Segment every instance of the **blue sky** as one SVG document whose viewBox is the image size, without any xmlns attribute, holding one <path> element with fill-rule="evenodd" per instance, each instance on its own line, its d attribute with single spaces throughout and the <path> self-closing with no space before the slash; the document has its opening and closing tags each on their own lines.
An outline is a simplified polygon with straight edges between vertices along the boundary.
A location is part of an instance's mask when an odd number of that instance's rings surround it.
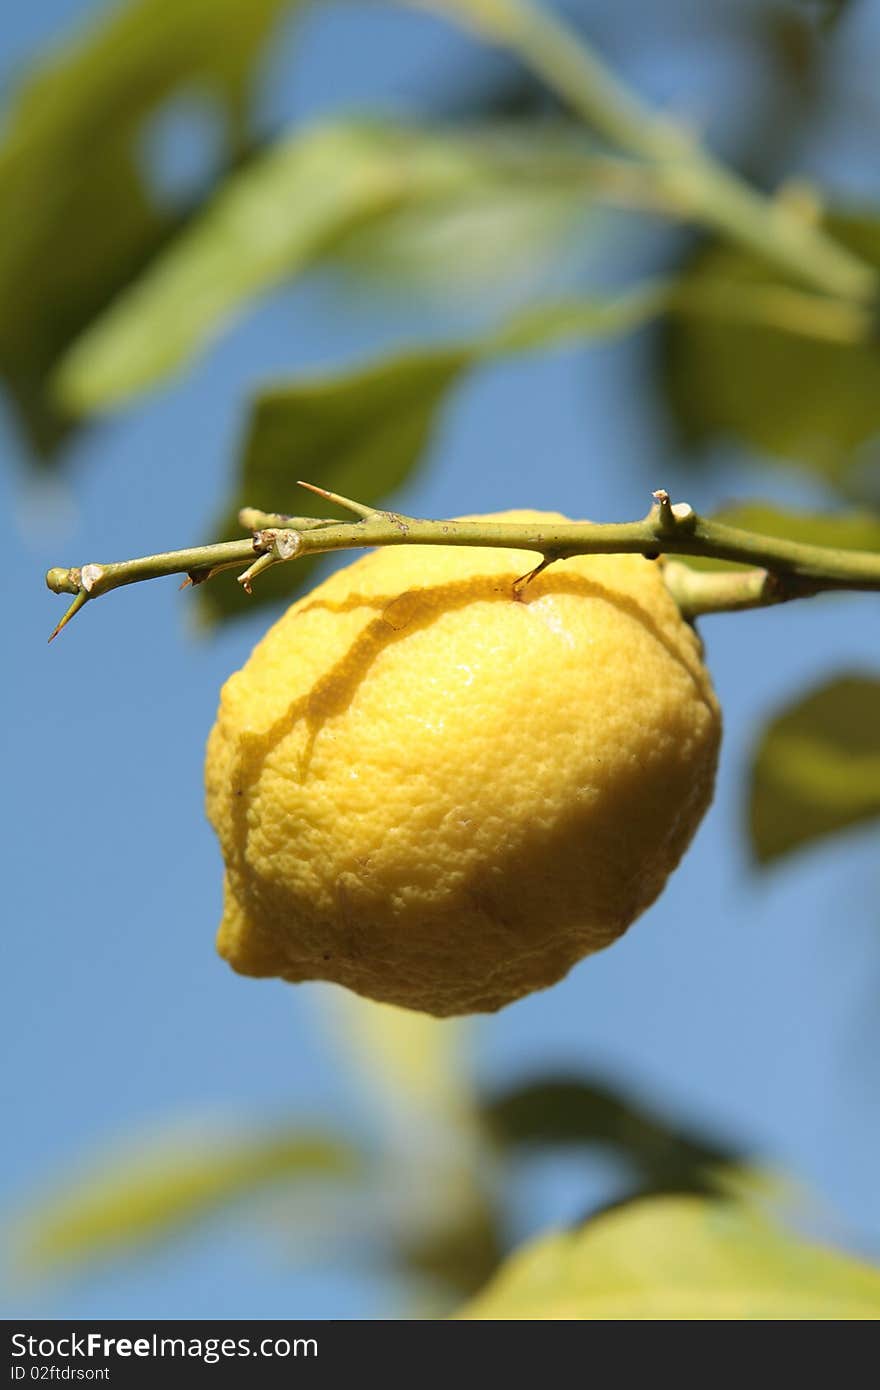
<svg viewBox="0 0 880 1390">
<path fill-rule="evenodd" d="M 118 1140 L 155 1135 L 183 1118 L 213 1114 L 250 1127 L 294 1114 L 341 1129 L 350 1124 L 358 1084 L 327 1045 L 315 989 L 239 979 L 213 954 L 221 891 L 220 856 L 202 810 L 202 755 L 223 679 L 244 660 L 268 620 L 261 611 L 205 640 L 191 633 L 190 600 L 172 581 L 132 587 L 89 610 L 50 648 L 45 640 L 61 609 L 41 583 L 47 565 L 126 557 L 185 544 L 204 535 L 231 467 L 248 391 L 264 378 L 359 358 L 391 343 L 452 330 L 463 309 L 384 303 L 322 275 L 259 306 L 177 382 L 75 443 L 57 483 L 35 483 L 8 418 L 0 417 L 0 510 L 12 636 L 3 688 L 6 884 L 2 1091 L 7 1136 L 0 1164 L 4 1209 L 10 1214 Z M 576 968 L 563 984 L 475 1024 L 472 1066 L 487 1086 L 556 1066 L 598 1073 L 744 1144 L 790 1172 L 818 1196 L 832 1236 L 880 1255 L 880 1110 L 875 1071 L 880 946 L 875 832 L 858 832 L 759 876 L 749 867 L 743 831 L 745 757 L 763 719 L 834 668 L 876 670 L 880 620 L 874 598 L 854 596 L 704 622 L 703 633 L 727 725 L 716 803 L 665 895 L 616 947 Z M 531 505 L 607 521 L 640 516 L 661 483 L 704 510 L 734 495 L 817 501 L 797 477 L 732 454 L 711 471 L 687 472 L 647 387 L 646 342 L 642 339 L 492 365 L 465 384 L 444 416 L 426 468 L 399 502 L 427 516 Z M 135 1261 L 40 1289 L 8 1289 L 7 1317 L 363 1317 L 400 1311 L 392 1284 L 278 1230 L 266 1210 L 256 1219 L 245 1211 Z M 391 11 L 330 7 L 274 53 L 260 116 L 270 126 L 346 109 L 410 110 L 426 82 L 470 70 L 474 47 L 430 20 Z M 762 70 L 744 37 L 719 46 L 715 24 L 731 24 L 731 5 L 590 6 L 597 37 L 646 94 L 685 112 L 725 146 L 737 143 L 739 94 L 763 100 Z M 880 43 L 880 5 L 865 2 L 842 48 L 846 76 L 796 158 L 849 193 L 878 194 L 865 123 L 880 117 L 862 94 Z M 575 1216 L 607 1179 L 599 1165 L 550 1164 L 518 1182 L 517 1234 Z M 12 9 L 4 21 L 3 66 L 9 74 L 93 7 L 78 0 L 49 0 Z M 629 26 L 637 10 L 645 20 L 636 45 Z"/>
</svg>

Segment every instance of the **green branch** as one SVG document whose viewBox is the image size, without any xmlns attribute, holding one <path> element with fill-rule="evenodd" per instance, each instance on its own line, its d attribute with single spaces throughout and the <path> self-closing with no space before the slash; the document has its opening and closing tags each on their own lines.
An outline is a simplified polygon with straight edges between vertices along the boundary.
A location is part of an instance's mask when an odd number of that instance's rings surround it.
<svg viewBox="0 0 880 1390">
<path fill-rule="evenodd" d="M 703 573 L 680 564 L 665 564 L 666 581 L 685 617 L 763 607 L 827 590 L 880 590 L 880 553 L 832 548 L 761 535 L 699 517 L 688 504 L 673 505 L 663 489 L 654 493 L 655 504 L 644 520 L 628 523 L 427 520 L 369 507 L 303 482 L 306 489 L 358 515 L 356 523 L 269 513 L 246 508 L 240 514 L 241 525 L 252 532 L 250 538 L 153 555 L 127 561 L 48 570 L 46 584 L 55 593 L 75 596 L 49 640 L 89 601 L 124 585 L 173 574 L 185 574 L 185 585 L 203 583 L 225 569 L 244 567 L 237 580 L 247 592 L 265 569 L 308 555 L 392 545 L 454 545 L 534 551 L 540 562 L 514 586 L 523 588 L 534 575 L 551 564 L 585 554 L 636 553 L 655 560 L 665 555 L 697 556 L 735 562 L 753 567 L 739 572 Z"/>
<path fill-rule="evenodd" d="M 513 53 L 574 111 L 614 146 L 644 162 L 650 170 L 660 193 L 680 214 L 702 222 L 757 253 L 786 272 L 827 293 L 864 302 L 873 299 L 879 287 L 875 270 L 816 226 L 814 217 L 789 201 L 764 197 L 713 157 L 686 125 L 653 110 L 613 75 L 577 32 L 546 8 L 520 0 L 408 0 L 413 6 L 441 13 Z"/>
</svg>

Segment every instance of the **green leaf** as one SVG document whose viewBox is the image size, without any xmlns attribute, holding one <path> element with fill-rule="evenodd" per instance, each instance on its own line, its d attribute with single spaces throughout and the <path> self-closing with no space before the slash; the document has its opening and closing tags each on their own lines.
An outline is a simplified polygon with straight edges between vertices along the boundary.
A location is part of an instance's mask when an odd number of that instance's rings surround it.
<svg viewBox="0 0 880 1390">
<path fill-rule="evenodd" d="M 449 388 L 472 359 L 469 350 L 455 347 L 386 359 L 351 374 L 296 383 L 263 392 L 256 401 L 248 426 L 235 500 L 221 522 L 216 533 L 227 538 L 240 529 L 237 517 L 241 506 L 301 513 L 295 482 L 300 478 L 368 504 L 376 504 L 405 481 L 427 444 L 439 406 Z M 299 561 L 270 569 L 255 586 L 249 601 L 228 573 L 199 588 L 203 616 L 209 619 L 248 611 L 253 603 L 268 603 L 289 595 L 309 574 L 312 564 Z M 322 503 L 321 514 L 333 514 L 335 509 Z"/>
<path fill-rule="evenodd" d="M 580 253 L 587 235 L 598 239 L 607 221 L 597 206 L 604 193 L 582 131 L 572 121 L 497 121 L 468 127 L 456 134 L 479 176 L 462 180 L 428 197 L 406 201 L 380 218 L 358 226 L 334 248 L 333 262 L 366 277 L 389 294 L 413 293 L 489 297 L 501 287 L 514 286 L 521 297 L 556 264 L 575 234 Z M 504 245 L 504 256 L 498 256 L 498 244 Z"/>
<path fill-rule="evenodd" d="M 743 1203 L 694 1197 L 649 1199 L 598 1217 L 582 1229 L 543 1237 L 516 1253 L 477 1298 L 463 1309 L 459 1317 L 483 1320 L 873 1320 L 880 1318 L 880 1271 L 860 1261 L 807 1243 L 776 1228 Z"/>
<path fill-rule="evenodd" d="M 223 328 L 254 297 L 301 272 L 349 239 L 354 230 L 372 225 L 383 240 L 390 224 L 393 243 L 395 218 L 407 212 L 433 221 L 453 204 L 479 198 L 522 199 L 583 201 L 590 189 L 582 142 L 567 136 L 512 139 L 502 131 L 438 132 L 400 126 L 347 122 L 317 127 L 284 139 L 227 182 L 207 209 L 178 237 L 152 267 L 76 343 L 58 370 L 57 393 L 67 408 L 82 413 L 114 407 L 182 365 Z"/>
<path fill-rule="evenodd" d="M 173 230 L 173 219 L 161 209 L 143 180 L 139 144 L 147 124 L 164 103 L 182 91 L 212 96 L 229 131 L 229 144 L 241 148 L 242 117 L 250 74 L 278 15 L 291 0 L 135 0 L 103 17 L 34 71 L 18 91 L 6 119 L 0 153 L 0 198 L 5 212 L 0 251 L 0 367 L 26 433 L 37 450 L 47 457 L 73 423 L 49 396 L 48 381 L 59 359 L 78 334 L 150 260 Z"/>
<path fill-rule="evenodd" d="M 737 1160 L 740 1155 L 697 1132 L 664 1117 L 597 1081 L 565 1076 L 548 1076 L 523 1084 L 486 1102 L 483 1115 L 498 1143 L 505 1149 L 551 1146 L 595 1146 L 611 1149 L 627 1159 L 640 1176 L 640 1190 L 675 1192 L 708 1192 L 716 1189 L 715 1171 Z"/>
<path fill-rule="evenodd" d="M 238 511 L 246 506 L 273 512 L 300 513 L 295 483 L 300 478 L 368 504 L 379 504 L 410 477 L 422 458 L 447 395 L 467 370 L 499 355 L 542 348 L 582 338 L 614 335 L 649 319 L 663 300 L 664 286 L 651 284 L 606 300 L 575 300 L 529 308 L 483 338 L 443 348 L 413 350 L 334 377 L 308 379 L 265 391 L 257 398 L 247 428 L 241 467 L 232 504 L 225 511 L 215 535 L 226 540 L 238 530 Z M 245 598 L 229 572 L 200 587 L 201 613 L 207 621 L 253 610 L 253 605 L 285 599 L 308 577 L 312 564 L 299 560 L 272 568 L 256 582 L 252 598 Z M 333 511 L 322 503 L 320 515 Z"/>
<path fill-rule="evenodd" d="M 767 863 L 803 845 L 880 815 L 880 679 L 867 674 L 841 676 L 823 685 L 773 719 L 762 734 L 752 762 L 749 807 L 750 836 L 754 851 L 760 863 Z"/>
<path fill-rule="evenodd" d="M 684 441 L 693 447 L 728 438 L 839 485 L 857 460 L 855 455 L 880 432 L 880 345 L 868 315 L 781 286 L 764 264 L 737 248 L 714 244 L 700 251 L 679 285 L 681 311 L 670 318 L 660 338 L 661 367 L 667 402 Z M 880 223 L 871 219 L 837 216 L 829 219 L 828 228 L 843 244 L 880 268 Z"/>
<path fill-rule="evenodd" d="M 40 1276 L 122 1252 L 168 1236 L 238 1200 L 255 1195 L 279 1183 L 350 1175 L 359 1162 L 353 1150 L 335 1137 L 299 1130 L 281 1130 L 245 1138 L 194 1130 L 184 1136 L 169 1135 L 139 1151 L 107 1159 L 66 1188 L 34 1206 L 20 1222 L 13 1239 L 13 1257 L 17 1273 Z"/>
</svg>

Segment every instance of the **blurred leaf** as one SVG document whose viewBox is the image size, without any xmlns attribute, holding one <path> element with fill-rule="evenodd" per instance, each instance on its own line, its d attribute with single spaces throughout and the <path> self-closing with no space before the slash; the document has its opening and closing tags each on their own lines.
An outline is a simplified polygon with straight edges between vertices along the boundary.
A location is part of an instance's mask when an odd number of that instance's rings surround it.
<svg viewBox="0 0 880 1390">
<path fill-rule="evenodd" d="M 701 249 L 681 282 L 682 298 L 690 295 L 696 309 L 702 297 L 717 298 L 723 288 L 729 300 L 741 299 L 743 317 L 727 312 L 687 312 L 671 316 L 659 338 L 662 375 L 668 404 L 684 441 L 693 447 L 728 437 L 789 464 L 805 467 L 829 482 L 839 483 L 853 464 L 856 451 L 880 433 L 880 343 L 876 332 L 849 334 L 842 319 L 837 341 L 811 333 L 808 319 L 816 317 L 817 334 L 830 314 L 836 319 L 839 310 L 814 299 L 810 316 L 790 311 L 809 304 L 799 296 L 789 301 L 787 288 L 774 281 L 767 266 L 743 251 L 722 244 Z M 828 231 L 874 266 L 880 266 L 880 222 L 867 218 L 834 216 L 828 220 Z M 767 303 L 767 316 L 751 314 L 750 303 L 756 292 Z"/>
<path fill-rule="evenodd" d="M 467 128 L 457 136 L 470 145 L 477 177 L 462 180 L 427 198 L 406 201 L 380 219 L 356 227 L 334 250 L 334 261 L 379 284 L 386 293 L 477 294 L 486 299 L 501 286 L 515 285 L 521 298 L 559 259 L 563 244 L 575 234 L 581 251 L 588 228 L 597 231 L 604 224 L 597 216 L 596 201 L 607 194 L 582 133 L 568 121 L 546 121 L 497 123 Z M 504 256 L 498 256 L 498 244 L 504 245 Z"/>
<path fill-rule="evenodd" d="M 738 1153 L 653 1112 L 599 1082 L 579 1078 L 550 1076 L 521 1085 L 487 1102 L 482 1113 L 497 1141 L 504 1148 L 595 1145 L 615 1150 L 635 1167 L 645 1187 L 652 1191 L 681 1192 L 710 1192 L 717 1188 L 714 1171 L 739 1159 Z"/>
<path fill-rule="evenodd" d="M 802 845 L 880 815 L 880 679 L 866 674 L 841 676 L 818 688 L 773 719 L 763 732 L 752 763 L 749 816 L 752 847 L 759 861 L 764 864 Z"/>
<path fill-rule="evenodd" d="M 421 352 L 384 360 L 349 374 L 265 390 L 256 400 L 248 427 L 235 499 L 216 532 L 226 538 L 239 532 L 238 511 L 244 506 L 302 514 L 295 483 L 301 478 L 368 504 L 376 504 L 405 481 L 426 446 L 438 408 L 448 389 L 471 359 L 465 348 Z M 259 578 L 252 598 L 243 600 L 241 589 L 229 575 L 221 575 L 198 590 L 202 613 L 210 619 L 253 611 L 251 606 L 289 597 L 294 586 L 305 582 L 314 562 L 297 560 L 294 564 L 277 566 Z M 320 515 L 334 515 L 335 508 L 321 503 Z"/>
<path fill-rule="evenodd" d="M 400 126 L 348 122 L 319 126 L 283 140 L 226 183 L 214 200 L 144 275 L 77 342 L 62 364 L 57 379 L 58 396 L 71 411 L 86 413 L 115 406 L 186 362 L 256 295 L 297 274 L 342 243 L 356 229 L 371 225 L 395 258 L 395 236 L 406 235 L 406 214 L 415 215 L 423 232 L 454 210 L 493 202 L 505 211 L 505 239 L 512 237 L 519 213 L 524 236 L 533 243 L 537 230 L 526 213 L 544 207 L 557 221 L 564 205 L 569 219 L 590 193 L 589 168 L 582 143 L 569 133 L 512 136 L 502 129 L 443 133 Z M 461 235 L 445 254 L 462 258 Z M 498 261 L 494 242 L 490 258 Z"/>
<path fill-rule="evenodd" d="M 844 17 L 851 4 L 851 0 L 797 0 L 800 6 L 817 24 L 823 31 L 829 31 Z"/>
<path fill-rule="evenodd" d="M 459 1317 L 484 1320 L 874 1320 L 880 1317 L 880 1272 L 863 1262 L 805 1242 L 776 1228 L 748 1206 L 731 1201 L 693 1197 L 649 1199 L 599 1217 L 582 1229 L 543 1237 L 513 1255 L 485 1291 L 463 1309 Z"/>
<path fill-rule="evenodd" d="M 239 531 L 238 512 L 243 506 L 301 514 L 304 506 L 297 499 L 296 480 L 302 479 L 366 503 L 377 505 L 405 482 L 422 459 L 444 399 L 466 370 L 498 355 L 547 347 L 572 339 L 614 335 L 649 319 L 662 301 L 665 287 L 651 283 L 608 300 L 574 300 L 527 309 L 499 329 L 466 344 L 410 351 L 333 377 L 307 379 L 267 390 L 257 397 L 246 433 L 241 468 L 233 499 L 214 534 L 224 540 Z M 286 598 L 308 578 L 313 562 L 298 560 L 292 564 L 275 566 L 259 579 L 248 599 L 229 572 L 198 589 L 202 615 L 209 620 L 253 611 L 253 606 Z M 333 514 L 333 509 L 321 503 L 319 515 Z"/>
<path fill-rule="evenodd" d="M 401 1269 L 442 1287 L 446 1295 L 453 1294 L 456 1303 L 480 1290 L 498 1266 L 504 1254 L 502 1222 L 485 1186 L 479 1186 L 477 1171 L 462 1175 L 460 1188 L 452 1201 L 452 1193 L 447 1191 L 443 1201 L 435 1204 L 429 1221 L 427 1211 L 420 1222 L 410 1221 L 398 1234 L 395 1254 Z"/>
<path fill-rule="evenodd" d="M 57 361 L 83 328 L 154 255 L 172 229 L 172 219 L 159 209 L 145 184 L 139 162 L 138 143 L 148 118 L 179 89 L 207 91 L 217 99 L 219 114 L 226 119 L 231 144 L 240 149 L 242 120 L 250 74 L 278 14 L 291 0 L 136 0 L 101 18 L 34 71 L 18 91 L 7 118 L 0 147 L 0 198 L 5 212 L 0 251 L 0 367 L 32 445 L 47 457 L 72 423 L 48 398 L 47 383 Z"/>
<path fill-rule="evenodd" d="M 759 502 L 741 502 L 724 507 L 715 514 L 715 519 L 736 527 L 775 537 L 813 544 L 819 544 L 836 548 L 880 551 L 880 515 L 866 511 L 809 513 L 796 511 Z"/>
<path fill-rule="evenodd" d="M 391 1203 L 383 1219 L 383 1236 L 390 1241 L 394 1260 L 405 1272 L 428 1280 L 457 1301 L 481 1288 L 501 1257 L 502 1245 L 499 1219 L 487 1175 L 487 1137 L 478 1112 L 471 1073 L 469 1044 L 473 1021 L 460 1018 L 438 1019 L 413 1011 L 364 999 L 349 991 L 330 987 L 315 992 L 323 1004 L 337 1047 L 341 1047 L 362 1091 L 383 1120 L 381 1172 L 389 1184 Z"/>
<path fill-rule="evenodd" d="M 475 1105 L 467 1043 L 471 1030 L 471 1021 L 463 1018 L 442 1019 L 394 1005 L 374 1002 L 335 986 L 313 989 L 313 995 L 321 1002 L 324 1021 L 329 1025 L 335 1045 L 353 1071 L 366 1085 L 394 1126 L 402 1123 L 419 1144 L 426 1138 L 421 1127 L 425 1117 L 438 1116 L 443 1130 L 464 1120 L 469 1124 Z M 421 1121 L 414 1123 L 415 1112 L 421 1113 Z"/>
<path fill-rule="evenodd" d="M 360 1160 L 350 1147 L 334 1137 L 297 1130 L 284 1130 L 247 1139 L 198 1131 L 179 1137 L 168 1137 L 144 1150 L 117 1157 L 90 1171 L 85 1177 L 37 1206 L 23 1218 L 14 1237 L 17 1271 L 40 1275 L 133 1248 L 171 1234 L 238 1199 L 250 1197 L 275 1184 L 308 1178 L 349 1176 Z"/>
<path fill-rule="evenodd" d="M 713 519 L 738 528 L 773 537 L 842 549 L 880 551 L 880 515 L 867 511 L 827 512 L 818 513 L 795 511 L 760 502 L 741 502 L 724 507 L 713 514 Z M 695 569 L 734 570 L 744 568 L 740 564 L 697 556 L 677 557 Z"/>
</svg>

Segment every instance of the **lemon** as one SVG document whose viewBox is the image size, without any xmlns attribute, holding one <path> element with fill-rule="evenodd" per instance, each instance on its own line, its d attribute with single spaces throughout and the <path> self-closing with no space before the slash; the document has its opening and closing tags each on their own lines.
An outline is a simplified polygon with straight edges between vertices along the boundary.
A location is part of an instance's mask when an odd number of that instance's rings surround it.
<svg viewBox="0 0 880 1390">
<path fill-rule="evenodd" d="M 556 563 L 520 590 L 513 583 L 536 563 L 533 553 L 502 549 L 404 545 L 379 549 L 335 574 L 288 610 L 224 687 L 207 754 L 207 805 L 226 863 L 225 905 L 217 949 L 243 975 L 335 981 L 362 995 L 440 1016 L 492 1010 L 562 978 L 577 960 L 612 943 L 656 897 L 686 848 L 711 799 L 720 733 L 719 711 L 697 638 L 664 586 L 662 566 L 635 555 L 588 556 Z M 485 520 L 563 521 L 556 513 L 511 512 Z"/>
</svg>

